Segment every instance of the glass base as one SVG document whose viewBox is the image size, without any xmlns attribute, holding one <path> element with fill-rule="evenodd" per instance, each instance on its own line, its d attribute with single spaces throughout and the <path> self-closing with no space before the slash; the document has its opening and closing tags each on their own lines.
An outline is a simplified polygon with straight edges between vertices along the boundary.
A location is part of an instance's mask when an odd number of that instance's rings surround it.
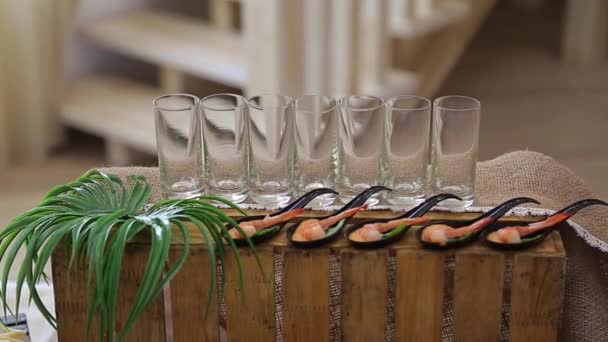
<svg viewBox="0 0 608 342">
<path fill-rule="evenodd" d="M 468 197 L 464 197 L 460 196 L 463 200 L 464 201 L 460 201 L 455 199 L 448 199 L 441 202 L 436 207 L 448 209 L 453 208 L 463 208 L 470 207 L 474 203 L 474 199 L 473 196 Z"/>
<path fill-rule="evenodd" d="M 163 192 L 165 197 L 169 199 L 187 199 L 199 197 L 203 195 L 204 189 L 200 180 L 192 178 L 183 178 L 179 180 L 168 186 L 163 186 Z"/>
<path fill-rule="evenodd" d="M 340 199 L 343 204 L 346 204 L 363 191 L 371 186 L 360 186 L 355 188 L 357 190 L 343 189 L 339 190 L 340 195 Z M 366 204 L 371 207 L 379 203 L 380 201 L 380 197 L 381 191 L 371 196 L 365 203 Z"/>
<path fill-rule="evenodd" d="M 201 189 L 189 191 L 180 192 L 170 191 L 165 191 L 164 194 L 165 198 L 170 199 L 190 199 L 199 197 L 203 195 L 204 193 L 203 189 L 201 187 Z"/>
<path fill-rule="evenodd" d="M 291 198 L 291 193 L 289 192 L 273 194 L 271 193 L 260 193 L 250 192 L 249 196 L 254 203 L 270 206 L 281 206 L 288 203 Z"/>
<path fill-rule="evenodd" d="M 425 194 L 415 195 L 410 194 L 406 195 L 402 195 L 393 193 L 387 193 L 384 197 L 387 202 L 392 205 L 400 207 L 414 207 L 425 201 Z"/>
<path fill-rule="evenodd" d="M 433 194 L 448 193 L 453 194 L 460 197 L 463 200 L 461 201 L 454 199 L 449 199 L 441 202 L 436 206 L 443 208 L 461 208 L 470 207 L 474 202 L 474 191 L 473 187 L 470 187 L 458 185 L 451 185 L 433 189 Z"/>
<path fill-rule="evenodd" d="M 243 190 L 239 192 L 229 191 L 223 191 L 220 189 L 209 189 L 208 193 L 212 195 L 220 197 L 230 201 L 236 204 L 236 203 L 240 203 L 244 201 L 247 197 L 248 193 L 248 189 Z"/>
<path fill-rule="evenodd" d="M 334 203 L 337 195 L 333 194 L 325 194 L 318 196 L 309 202 L 310 203 L 306 206 L 317 209 L 321 209 L 322 207 L 330 205 Z M 305 186 L 299 186 L 298 189 L 294 195 L 294 198 L 298 198 L 311 191 L 321 188 L 332 188 L 332 186 L 326 186 L 320 182 L 316 182 L 314 183 L 310 183 Z"/>
<path fill-rule="evenodd" d="M 317 197 L 310 201 L 308 205 L 306 206 L 308 207 L 316 209 L 320 209 L 326 206 L 331 205 L 335 202 L 337 196 L 333 194 L 325 194 Z M 297 199 L 309 191 L 305 192 L 299 192 L 293 196 Z"/>
</svg>

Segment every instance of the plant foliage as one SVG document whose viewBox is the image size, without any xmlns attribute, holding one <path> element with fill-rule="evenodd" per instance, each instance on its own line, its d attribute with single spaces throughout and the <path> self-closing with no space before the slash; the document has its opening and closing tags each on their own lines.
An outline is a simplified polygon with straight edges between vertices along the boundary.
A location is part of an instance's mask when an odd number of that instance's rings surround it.
<svg viewBox="0 0 608 342">
<path fill-rule="evenodd" d="M 47 279 L 44 268 L 54 251 L 63 242 L 69 253 L 69 275 L 75 267 L 83 268 L 86 273 L 88 310 L 87 336 L 90 336 L 91 323 L 95 315 L 99 317 L 99 340 L 109 341 L 122 340 L 146 307 L 160 295 L 164 286 L 175 276 L 188 257 L 191 238 L 188 223 L 205 238 L 210 256 L 209 272 L 211 273 L 207 309 L 216 290 L 216 265 L 219 259 L 221 265 L 227 253 L 232 252 L 237 260 L 241 287 L 242 283 L 242 271 L 238 250 L 226 228 L 227 223 L 234 226 L 245 236 L 236 222 L 208 201 L 219 201 L 239 210 L 234 204 L 217 197 L 206 196 L 199 199 L 165 200 L 144 209 L 153 190 L 143 176 L 131 176 L 128 184 L 123 183 L 119 177 L 94 170 L 88 172 L 76 181 L 52 189 L 37 207 L 26 212 L 14 219 L 0 234 L 0 261 L 4 261 L 4 266 L 0 271 L 0 297 L 3 303 L 5 315 L 11 311 L 6 302 L 8 275 L 14 265 L 18 251 L 24 249 L 25 255 L 17 273 L 16 284 L 16 308 L 22 300 L 22 290 L 25 285 L 29 290 L 29 301 L 34 303 L 51 325 L 56 328 L 58 322 L 42 301 L 36 288 L 36 284 Z M 140 284 L 128 317 L 121 331 L 116 331 L 117 296 L 125 247 L 137 235 L 149 237 L 149 253 Z M 169 260 L 170 245 L 175 231 L 183 237 L 183 253 L 172 264 Z M 218 290 L 223 291 L 224 279 L 220 277 Z M 247 239 L 250 248 L 254 249 L 253 244 Z"/>
</svg>

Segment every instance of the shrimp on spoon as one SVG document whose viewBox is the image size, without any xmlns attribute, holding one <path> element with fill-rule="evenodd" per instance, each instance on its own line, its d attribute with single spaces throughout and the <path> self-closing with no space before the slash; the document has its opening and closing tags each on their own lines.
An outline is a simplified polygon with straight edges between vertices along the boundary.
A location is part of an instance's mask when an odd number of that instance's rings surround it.
<svg viewBox="0 0 608 342">
<path fill-rule="evenodd" d="M 327 229 L 344 219 L 352 217 L 360 211 L 367 209 L 368 205 L 364 203 L 364 205 L 346 210 L 338 214 L 321 220 L 317 219 L 308 219 L 300 223 L 298 227 L 295 231 L 292 237 L 292 240 L 297 241 L 312 241 L 321 239 L 325 237 Z"/>
<path fill-rule="evenodd" d="M 287 205 L 281 210 L 265 215 L 254 215 L 241 217 L 235 221 L 242 232 L 237 229 L 232 225 L 226 225 L 228 233 L 236 245 L 244 246 L 250 243 L 257 244 L 270 239 L 280 232 L 289 220 L 298 216 L 302 213 L 302 210 L 294 211 L 296 209 L 303 208 L 315 198 L 322 195 L 337 195 L 336 191 L 326 188 L 319 188 L 308 192 Z"/>
<path fill-rule="evenodd" d="M 338 237 L 340 232 L 357 212 L 368 208 L 365 204 L 369 198 L 382 191 L 392 191 L 388 188 L 383 186 L 371 186 L 361 192 L 336 212 L 325 216 L 305 220 L 300 223 L 291 225 L 286 232 L 286 238 L 293 245 L 300 248 L 311 248 L 323 245 L 332 241 Z"/>
<path fill-rule="evenodd" d="M 434 224 L 427 227 L 424 231 L 422 235 L 423 240 L 438 244 L 445 247 L 449 239 L 462 237 L 468 234 L 477 232 L 488 224 L 492 222 L 494 218 L 486 217 L 475 222 L 469 225 L 457 228 L 452 227 L 446 224 Z"/>
<path fill-rule="evenodd" d="M 387 222 L 371 223 L 366 224 L 361 228 L 354 231 L 349 235 L 349 239 L 358 242 L 365 242 L 378 241 L 383 238 L 383 234 L 401 225 L 411 226 L 425 223 L 431 220 L 426 217 L 418 217 L 416 218 L 404 218 L 393 220 Z"/>
<path fill-rule="evenodd" d="M 505 227 L 489 234 L 488 237 L 489 240 L 497 243 L 501 243 L 516 244 L 521 242 L 521 238 L 553 226 L 568 219 L 571 215 L 563 214 L 557 214 L 559 215 L 554 215 L 545 220 L 527 225 Z"/>
<path fill-rule="evenodd" d="M 275 216 L 267 216 L 261 219 L 254 220 L 242 222 L 239 224 L 240 228 L 244 231 L 247 237 L 251 237 L 259 230 L 266 228 L 271 227 L 280 223 L 286 222 L 290 220 L 303 214 L 305 210 L 304 208 L 297 208 Z M 230 236 L 235 239 L 240 239 L 244 238 L 240 231 L 235 228 L 229 230 Z"/>
<path fill-rule="evenodd" d="M 504 244 L 515 245 L 524 243 L 523 239 L 537 233 L 548 231 L 550 229 L 567 220 L 571 217 L 578 211 L 590 205 L 603 205 L 608 206 L 608 203 L 595 199 L 585 199 L 577 202 L 555 213 L 544 220 L 528 224 L 514 226 L 510 226 L 499 229 L 487 235 L 487 240 L 495 244 Z M 543 234 L 540 239 L 544 238 L 548 234 Z"/>
<path fill-rule="evenodd" d="M 361 248 L 379 248 L 400 239 L 404 233 L 408 231 L 412 226 L 427 222 L 427 219 L 417 220 L 440 202 L 450 199 L 461 200 L 459 197 L 452 194 L 443 193 L 431 197 L 403 214 L 395 217 L 387 218 L 377 218 L 363 221 L 352 225 L 346 230 L 345 235 L 354 247 Z"/>
<path fill-rule="evenodd" d="M 424 247 L 434 248 L 460 247 L 473 242 L 478 238 L 484 228 L 496 221 L 514 207 L 524 203 L 534 203 L 538 204 L 538 201 L 527 197 L 519 197 L 507 201 L 501 204 L 484 214 L 472 220 L 464 222 L 457 222 L 447 221 L 433 222 L 420 228 L 416 234 L 418 240 L 422 243 Z"/>
</svg>

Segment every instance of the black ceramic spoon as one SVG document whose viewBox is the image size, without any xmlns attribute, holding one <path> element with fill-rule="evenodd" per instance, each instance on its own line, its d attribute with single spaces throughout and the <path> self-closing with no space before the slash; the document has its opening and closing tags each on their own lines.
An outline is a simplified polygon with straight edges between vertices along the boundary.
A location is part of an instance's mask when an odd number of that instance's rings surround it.
<svg viewBox="0 0 608 342">
<path fill-rule="evenodd" d="M 317 247 L 332 241 L 338 237 L 340 231 L 352 217 L 343 219 L 333 226 L 328 228 L 325 232 L 325 237 L 316 240 L 306 241 L 297 241 L 292 239 L 293 235 L 301 222 L 294 224 L 287 228 L 286 233 L 287 240 L 291 242 L 295 247 L 308 248 Z M 385 186 L 372 186 L 359 194 L 335 213 L 315 219 L 323 220 L 342 213 L 347 210 L 361 206 L 374 194 L 384 190 L 393 191 Z"/>
<path fill-rule="evenodd" d="M 574 203 L 548 217 L 544 220 L 531 223 L 523 223 L 503 222 L 493 224 L 484 234 L 484 239 L 492 248 L 504 250 L 518 250 L 532 247 L 538 244 L 542 241 L 554 230 L 562 223 L 567 220 L 580 210 L 591 205 L 603 205 L 608 206 L 608 203 L 597 199 L 586 199 Z M 519 227 L 515 230 L 524 230 L 537 228 L 542 229 L 528 235 L 520 236 L 520 242 L 514 243 L 502 243 L 495 233 L 501 229 L 509 227 Z"/>
<path fill-rule="evenodd" d="M 381 240 L 361 242 L 363 241 L 356 241 L 350 238 L 351 234 L 357 230 L 368 224 L 387 223 L 387 222 L 406 218 L 416 218 L 422 216 L 438 203 L 447 199 L 454 199 L 461 200 L 461 198 L 452 194 L 443 193 L 432 197 L 402 215 L 392 218 L 385 218 L 368 220 L 352 225 L 346 229 L 344 234 L 354 247 L 363 248 L 378 248 L 399 240 L 411 227 L 411 225 L 402 224 L 382 234 Z"/>
<path fill-rule="evenodd" d="M 315 189 L 303 195 L 282 209 L 269 215 L 261 215 L 245 216 L 235 221 L 240 224 L 244 222 L 256 220 L 262 220 L 268 216 L 271 217 L 277 216 L 298 208 L 303 208 L 316 197 L 325 194 L 339 194 L 335 191 L 327 188 L 318 188 L 320 189 Z M 275 236 L 285 225 L 288 221 L 266 228 L 263 228 L 257 231 L 254 235 L 250 236 L 250 240 L 255 244 L 265 241 Z M 247 242 L 245 238 L 233 238 L 235 243 L 240 246 L 247 245 Z M 230 225 L 226 227 L 229 229 L 234 228 Z"/>
<path fill-rule="evenodd" d="M 497 206 L 486 213 L 472 220 L 461 222 L 447 221 L 435 221 L 426 224 L 416 231 L 416 237 L 424 248 L 443 249 L 461 247 L 469 244 L 476 240 L 487 226 L 496 221 L 514 207 L 524 203 L 534 203 L 539 204 L 539 202 L 534 199 L 526 197 L 519 197 L 507 201 Z M 462 236 L 454 238 L 449 238 L 444 245 L 437 243 L 426 241 L 422 237 L 425 230 L 432 226 L 439 225 L 446 225 L 455 228 L 462 228 L 473 224 L 476 223 L 481 225 L 475 232 L 471 232 Z"/>
</svg>

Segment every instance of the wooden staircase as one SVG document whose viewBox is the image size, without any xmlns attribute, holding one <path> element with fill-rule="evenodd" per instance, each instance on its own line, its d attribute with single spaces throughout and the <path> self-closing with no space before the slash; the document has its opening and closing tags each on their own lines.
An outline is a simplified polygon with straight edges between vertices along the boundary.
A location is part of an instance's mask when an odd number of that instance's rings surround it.
<svg viewBox="0 0 608 342">
<path fill-rule="evenodd" d="M 208 22 L 157 10 L 145 9 L 133 10 L 92 21 L 80 27 L 81 33 L 97 45 L 116 53 L 159 66 L 159 82 L 157 86 L 144 84 L 113 75 L 89 75 L 70 84 L 62 101 L 61 116 L 65 124 L 105 139 L 108 162 L 114 165 L 131 164 L 133 151 L 155 153 L 155 144 L 152 99 L 163 93 L 183 92 L 186 74 L 242 90 L 246 94 L 273 92 L 295 95 L 305 93 L 321 93 L 340 96 L 352 93 L 366 93 L 386 97 L 398 94 L 415 93 L 430 96 L 435 92 L 489 11 L 495 0 L 334 0 L 254 0 L 241 2 L 237 0 L 210 0 L 211 17 Z M 240 15 L 243 29 L 236 27 L 235 12 Z"/>
<path fill-rule="evenodd" d="M 153 116 L 151 108 L 152 100 L 162 94 L 162 90 L 155 87 L 119 77 L 99 74 L 87 76 L 72 83 L 68 91 L 69 96 L 65 99 L 62 105 L 62 118 L 67 125 L 79 128 L 94 135 L 99 135 L 105 138 L 109 144 L 123 144 L 144 152 L 155 153 L 156 145 Z"/>
<path fill-rule="evenodd" d="M 205 22 L 169 13 L 147 9 L 139 9 L 93 21 L 80 28 L 82 34 L 98 45 L 120 54 L 157 65 L 159 69 L 159 87 L 143 84 L 114 75 L 89 75 L 70 84 L 62 104 L 61 116 L 65 124 L 104 138 L 108 162 L 114 165 L 131 164 L 133 151 L 155 153 L 156 145 L 152 106 L 152 100 L 163 93 L 183 92 L 185 75 L 192 75 L 238 88 L 244 88 L 246 81 L 245 62 L 241 37 L 236 33 L 215 28 Z"/>
<path fill-rule="evenodd" d="M 239 34 L 215 28 L 201 21 L 173 14 L 143 9 L 99 20 L 83 27 L 82 32 L 93 41 L 113 51 L 183 73 L 189 74 L 237 88 L 245 87 L 246 75 L 243 43 Z"/>
</svg>

